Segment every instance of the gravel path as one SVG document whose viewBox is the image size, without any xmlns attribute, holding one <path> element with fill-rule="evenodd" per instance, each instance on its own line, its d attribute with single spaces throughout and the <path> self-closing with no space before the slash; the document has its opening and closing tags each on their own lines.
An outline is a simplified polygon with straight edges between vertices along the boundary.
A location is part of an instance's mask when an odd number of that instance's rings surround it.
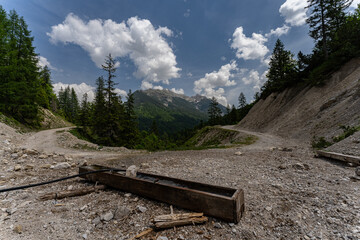
<svg viewBox="0 0 360 240">
<path fill-rule="evenodd" d="M 96 163 L 117 167 L 127 167 L 133 164 L 139 166 L 141 171 L 218 185 L 245 189 L 245 217 L 236 225 L 212 218 L 205 225 L 181 227 L 151 234 L 143 239 L 221 239 L 360 239 L 360 199 L 359 182 L 355 182 L 349 177 L 354 176 L 354 169 L 341 163 L 315 158 L 311 149 L 294 141 L 260 133 L 246 132 L 258 136 L 259 140 L 254 145 L 223 149 L 213 149 L 197 151 L 179 151 L 148 153 L 126 151 L 111 152 L 76 150 L 52 149 L 59 152 L 36 151 L 31 152 L 28 148 L 21 149 L 21 140 L 17 146 L 14 141 L 0 146 L 4 149 L 0 152 L 0 188 L 14 186 L 47 180 L 76 173 L 78 167 L 85 159 L 89 164 Z M 40 201 L 36 198 L 45 193 L 56 191 L 81 188 L 88 184 L 77 178 L 60 183 L 0 195 L 0 239 L 128 239 L 149 227 L 152 217 L 170 212 L 168 205 L 137 196 L 114 190 L 101 191 L 83 196 L 54 201 Z M 53 167 L 62 162 L 69 163 L 68 169 L 57 169 Z M 0 136 L 0 144 L 10 137 L 8 133 Z M 175 213 L 188 211 L 175 208 Z M 31 145 L 34 149 L 41 146 Z M 63 142 L 62 146 L 69 146 Z"/>
</svg>

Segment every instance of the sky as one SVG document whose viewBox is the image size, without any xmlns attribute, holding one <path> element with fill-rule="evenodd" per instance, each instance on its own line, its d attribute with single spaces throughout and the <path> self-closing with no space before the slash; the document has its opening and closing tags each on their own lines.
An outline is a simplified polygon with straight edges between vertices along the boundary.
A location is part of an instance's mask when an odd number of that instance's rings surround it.
<svg viewBox="0 0 360 240">
<path fill-rule="evenodd" d="M 0 0 L 0 5 L 8 12 L 14 9 L 25 19 L 34 39 L 34 45 L 39 56 L 39 65 L 43 66 L 47 65 L 50 70 L 55 91 L 70 84 L 81 94 L 87 92 L 92 96 L 96 79 L 106 73 L 100 68 L 109 53 L 115 58 L 117 68 L 115 80 L 118 94 L 124 96 L 129 89 L 133 91 L 140 89 L 167 89 L 174 92 L 191 96 L 198 94 L 211 98 L 215 96 L 222 105 L 237 104 L 238 95 L 243 91 L 249 103 L 266 80 L 266 74 L 270 57 L 275 43 L 278 38 L 284 43 L 286 49 L 297 55 L 299 51 L 310 54 L 315 42 L 308 36 L 309 29 L 305 21 L 307 17 L 306 0 L 192 0 L 50 0 Z M 360 0 L 354 0 L 353 5 L 360 4 Z"/>
</svg>

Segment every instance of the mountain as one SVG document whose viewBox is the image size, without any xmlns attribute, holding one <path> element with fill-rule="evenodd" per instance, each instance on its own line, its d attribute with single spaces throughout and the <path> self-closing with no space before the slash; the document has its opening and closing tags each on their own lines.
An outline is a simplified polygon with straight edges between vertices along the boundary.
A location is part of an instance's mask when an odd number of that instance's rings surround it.
<svg viewBox="0 0 360 240">
<path fill-rule="evenodd" d="M 138 117 L 140 130 L 149 130 L 155 120 L 160 133 L 167 132 L 168 134 L 172 134 L 187 128 L 192 128 L 201 122 L 199 121 L 206 121 L 208 117 L 207 111 L 211 100 L 203 96 L 198 95 L 190 97 L 167 90 L 158 90 L 151 89 L 147 90 L 138 90 L 134 92 L 135 106 L 135 111 Z M 221 111 L 225 112 L 226 108 L 220 104 Z"/>
</svg>

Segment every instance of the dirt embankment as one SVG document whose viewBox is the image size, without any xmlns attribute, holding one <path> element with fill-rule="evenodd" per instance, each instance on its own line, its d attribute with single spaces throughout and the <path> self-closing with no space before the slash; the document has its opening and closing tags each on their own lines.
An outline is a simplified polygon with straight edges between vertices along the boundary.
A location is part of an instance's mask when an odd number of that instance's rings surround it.
<svg viewBox="0 0 360 240">
<path fill-rule="evenodd" d="M 296 88 L 286 90 L 280 93 L 273 93 L 264 100 L 260 100 L 251 110 L 247 116 L 239 123 L 240 127 L 257 131 L 266 132 L 286 137 L 297 138 L 309 143 L 314 136 L 319 137 L 319 136 L 330 137 L 338 135 L 343 131 L 339 129 L 340 125 L 350 126 L 359 125 L 360 115 L 360 59 L 353 59 L 346 64 L 327 81 L 325 86 L 319 87 L 308 87 L 304 89 Z"/>
</svg>

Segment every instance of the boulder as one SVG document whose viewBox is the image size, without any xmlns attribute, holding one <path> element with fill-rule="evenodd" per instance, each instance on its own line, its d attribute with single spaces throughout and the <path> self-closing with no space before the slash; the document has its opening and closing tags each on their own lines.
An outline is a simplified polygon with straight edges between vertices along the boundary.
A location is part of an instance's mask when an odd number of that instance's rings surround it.
<svg viewBox="0 0 360 240">
<path fill-rule="evenodd" d="M 126 176 L 131 177 L 136 177 L 137 171 L 137 167 L 135 165 L 131 165 L 126 171 Z"/>
<path fill-rule="evenodd" d="M 69 163 L 65 162 L 60 162 L 62 163 L 57 163 L 54 167 L 54 169 L 66 169 L 71 168 L 71 165 Z"/>
</svg>

